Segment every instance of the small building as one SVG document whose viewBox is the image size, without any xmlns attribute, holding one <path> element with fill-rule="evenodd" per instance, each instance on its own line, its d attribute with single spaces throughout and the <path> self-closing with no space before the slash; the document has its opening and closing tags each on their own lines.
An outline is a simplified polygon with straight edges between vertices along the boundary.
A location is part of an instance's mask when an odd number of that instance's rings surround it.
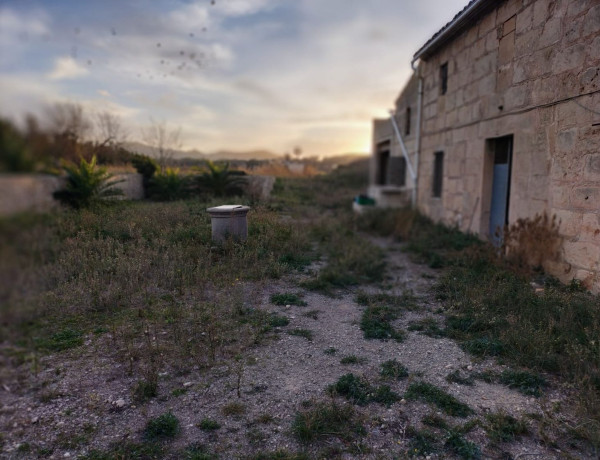
<svg viewBox="0 0 600 460">
<path fill-rule="evenodd" d="M 415 53 L 412 62 L 414 73 L 397 99 L 391 119 L 374 120 L 369 194 L 380 206 L 394 207 L 412 204 L 431 218 L 493 240 L 498 228 L 545 213 L 559 219 L 562 242 L 559 260 L 550 263 L 546 270 L 563 280 L 579 279 L 594 291 L 600 292 L 600 2 L 594 0 L 473 0 Z"/>
</svg>

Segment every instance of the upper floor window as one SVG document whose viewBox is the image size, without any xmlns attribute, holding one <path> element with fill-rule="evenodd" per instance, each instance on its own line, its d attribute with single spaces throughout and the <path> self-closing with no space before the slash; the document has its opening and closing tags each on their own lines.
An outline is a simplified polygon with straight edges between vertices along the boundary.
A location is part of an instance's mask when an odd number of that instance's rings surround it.
<svg viewBox="0 0 600 460">
<path fill-rule="evenodd" d="M 446 94 L 447 90 L 448 76 L 448 63 L 446 62 L 440 66 L 440 91 L 442 95 Z"/>
<path fill-rule="evenodd" d="M 411 108 L 407 106 L 406 111 L 405 131 L 405 135 L 407 136 L 410 135 L 411 123 Z"/>
</svg>

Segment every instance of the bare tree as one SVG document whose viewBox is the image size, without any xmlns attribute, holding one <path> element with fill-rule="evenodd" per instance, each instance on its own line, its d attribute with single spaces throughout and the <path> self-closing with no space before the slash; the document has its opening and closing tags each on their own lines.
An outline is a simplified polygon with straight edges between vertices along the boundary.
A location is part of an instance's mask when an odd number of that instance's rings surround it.
<svg viewBox="0 0 600 460">
<path fill-rule="evenodd" d="M 96 113 L 95 119 L 96 139 L 97 144 L 101 146 L 119 147 L 128 138 L 128 133 L 122 124 L 120 117 L 107 111 L 106 111 Z"/>
<path fill-rule="evenodd" d="M 49 131 L 55 135 L 67 137 L 75 141 L 80 141 L 90 134 L 92 127 L 90 120 L 85 114 L 81 105 L 72 103 L 59 103 L 49 107 L 46 111 Z"/>
<path fill-rule="evenodd" d="M 146 144 L 153 148 L 155 157 L 161 168 L 164 168 L 173 157 L 176 150 L 181 147 L 180 137 L 181 133 L 181 128 L 170 129 L 164 121 L 159 122 L 153 119 L 151 119 L 150 125 L 145 129 L 142 130 L 143 139 Z"/>
</svg>

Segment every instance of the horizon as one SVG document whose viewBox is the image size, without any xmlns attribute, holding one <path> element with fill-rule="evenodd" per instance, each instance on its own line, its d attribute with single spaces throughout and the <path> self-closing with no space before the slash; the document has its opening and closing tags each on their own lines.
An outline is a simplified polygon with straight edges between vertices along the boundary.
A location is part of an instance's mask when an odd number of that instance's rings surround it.
<svg viewBox="0 0 600 460">
<path fill-rule="evenodd" d="M 381 0 L 366 3 L 358 0 L 279 2 L 272 0 L 158 1 L 140 8 L 136 2 L 92 1 L 81 4 L 72 0 L 62 0 L 48 4 L 36 0 L 6 1 L 0 7 L 0 116 L 19 123 L 28 112 L 42 118 L 47 107 L 59 103 L 78 103 L 90 116 L 102 111 L 118 116 L 130 135 L 128 141 L 143 142 L 142 130 L 153 122 L 165 124 L 168 130 L 181 129 L 181 148 L 206 152 L 268 150 L 284 154 L 300 147 L 305 156 L 331 156 L 343 152 L 370 153 L 372 118 L 388 117 L 388 110 L 411 74 L 410 61 L 413 53 L 466 4 L 466 0 L 427 0 L 418 4 Z"/>
</svg>

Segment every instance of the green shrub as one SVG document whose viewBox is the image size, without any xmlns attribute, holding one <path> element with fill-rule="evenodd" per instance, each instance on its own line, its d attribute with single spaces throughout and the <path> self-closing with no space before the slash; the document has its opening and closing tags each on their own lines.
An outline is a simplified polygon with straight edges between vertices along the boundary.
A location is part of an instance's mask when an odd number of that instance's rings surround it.
<svg viewBox="0 0 600 460">
<path fill-rule="evenodd" d="M 525 371 L 505 370 L 499 375 L 499 382 L 511 388 L 513 388 L 526 395 L 532 395 L 537 397 L 541 396 L 543 390 L 547 385 L 546 380 L 542 377 L 533 373 Z"/>
<path fill-rule="evenodd" d="M 392 391 L 389 386 L 385 385 L 377 387 L 373 387 L 364 379 L 357 377 L 354 374 L 350 373 L 339 378 L 337 382 L 327 387 L 327 391 L 333 395 L 338 395 L 344 397 L 354 404 L 361 405 L 365 405 L 371 402 L 375 402 L 389 406 L 400 399 L 399 395 Z"/>
<path fill-rule="evenodd" d="M 380 375 L 385 378 L 388 378 L 396 380 L 400 380 L 405 378 L 409 376 L 407 368 L 396 360 L 389 360 L 381 364 Z"/>
<path fill-rule="evenodd" d="M 466 405 L 447 393 L 433 385 L 425 382 L 415 382 L 409 386 L 405 394 L 405 399 L 419 399 L 432 404 L 436 406 L 447 414 L 453 416 L 462 417 L 466 417 L 472 414 L 473 410 Z"/>
<path fill-rule="evenodd" d="M 114 186 L 121 181 L 111 180 L 113 176 L 107 172 L 106 168 L 98 167 L 96 163 L 96 156 L 93 156 L 89 163 L 82 157 L 79 166 L 68 162 L 63 162 L 63 168 L 67 175 L 65 188 L 54 192 L 54 197 L 65 204 L 78 209 L 88 207 L 103 202 L 107 198 L 118 196 L 123 194 L 121 190 L 114 188 Z"/>
<path fill-rule="evenodd" d="M 241 171 L 233 171 L 229 169 L 230 165 L 226 162 L 222 164 L 218 164 L 211 161 L 206 161 L 205 167 L 200 169 L 200 173 L 196 178 L 196 182 L 198 189 L 201 193 L 208 193 L 218 197 L 239 195 L 243 195 L 243 187 L 246 182 L 245 173 Z"/>
<path fill-rule="evenodd" d="M 218 430 L 221 426 L 217 421 L 206 418 L 202 419 L 197 425 L 199 428 L 205 431 L 211 431 Z"/>
<path fill-rule="evenodd" d="M 273 294 L 270 298 L 271 303 L 282 306 L 287 305 L 306 306 L 307 304 L 303 299 L 302 301 L 301 295 L 292 293 L 282 293 L 278 294 Z"/>
<path fill-rule="evenodd" d="M 35 341 L 37 348 L 50 351 L 62 351 L 83 345 L 83 334 L 81 331 L 69 328 L 65 328 L 54 334 L 48 338 L 40 338 Z"/>
<path fill-rule="evenodd" d="M 179 420 L 170 412 L 165 413 L 148 421 L 144 430 L 144 438 L 150 441 L 162 441 L 172 439 L 176 437 L 179 434 L 180 428 Z"/>
<path fill-rule="evenodd" d="M 160 167 L 157 162 L 153 159 L 147 156 L 143 155 L 136 154 L 132 156 L 131 162 L 137 171 L 142 177 L 144 193 L 145 197 L 150 197 L 150 192 L 151 180 L 156 172 L 160 169 Z"/>
<path fill-rule="evenodd" d="M 486 415 L 487 425 L 484 427 L 491 440 L 501 442 L 506 442 L 511 441 L 518 437 L 528 433 L 528 428 L 526 422 L 517 419 L 503 412 L 496 413 L 491 413 Z"/>
<path fill-rule="evenodd" d="M 341 376 L 336 383 L 328 386 L 327 391 L 332 394 L 343 396 L 354 404 L 365 405 L 370 401 L 371 386 L 365 380 L 358 377 L 351 373 Z"/>
<path fill-rule="evenodd" d="M 481 458 L 481 451 L 479 447 L 475 444 L 471 442 L 466 440 L 463 436 L 458 433 L 452 433 L 447 440 L 445 444 L 446 448 L 455 455 L 464 460 L 477 460 Z"/>
<path fill-rule="evenodd" d="M 362 357 L 358 357 L 355 355 L 349 355 L 344 357 L 340 360 L 340 364 L 345 364 L 343 365 L 350 364 L 363 364 L 367 362 L 367 359 Z"/>
<path fill-rule="evenodd" d="M 189 179 L 185 176 L 181 175 L 178 169 L 169 168 L 167 167 L 156 173 L 152 177 L 149 182 L 149 195 L 151 199 L 159 201 L 172 201 L 186 198 L 189 194 Z"/>
<path fill-rule="evenodd" d="M 396 329 L 392 326 L 391 322 L 397 318 L 397 313 L 389 307 L 383 306 L 369 306 L 364 311 L 361 317 L 360 327 L 363 332 L 366 339 L 378 339 L 382 340 L 393 339 L 399 342 L 403 341 L 405 337 L 402 331 Z"/>
</svg>

